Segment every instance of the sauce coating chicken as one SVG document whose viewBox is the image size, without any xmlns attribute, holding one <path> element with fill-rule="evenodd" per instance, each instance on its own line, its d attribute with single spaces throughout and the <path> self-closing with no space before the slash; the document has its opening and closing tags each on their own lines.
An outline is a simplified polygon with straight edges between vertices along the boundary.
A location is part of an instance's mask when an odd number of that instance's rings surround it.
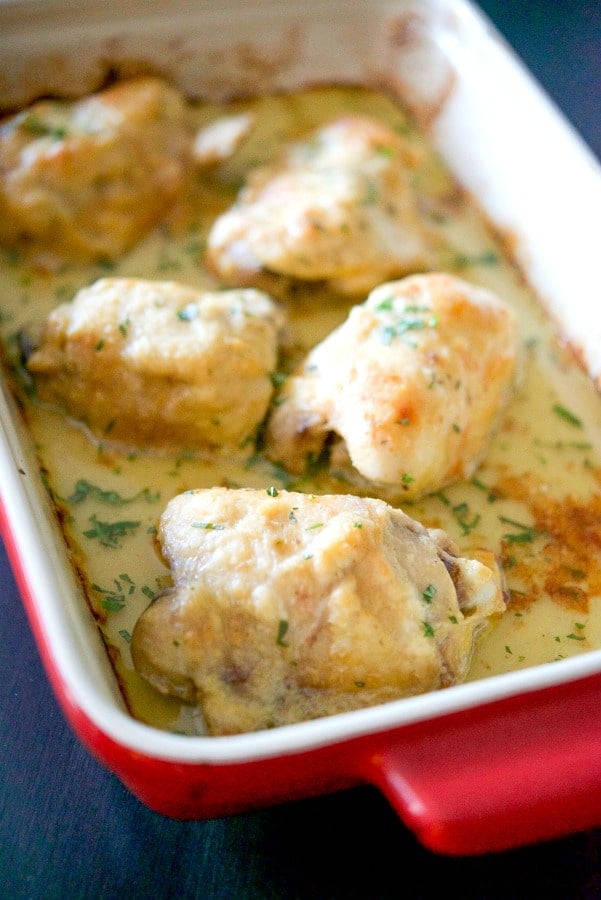
<svg viewBox="0 0 601 900">
<path fill-rule="evenodd" d="M 443 272 L 413 276 L 378 286 L 363 304 L 352 308 L 346 321 L 309 352 L 303 364 L 284 384 L 266 428 L 266 452 L 292 472 L 302 473 L 310 461 L 318 458 L 331 438 L 330 468 L 359 487 L 376 489 L 388 499 L 412 500 L 472 475 L 487 449 L 496 421 L 509 395 L 516 367 L 518 345 L 515 313 L 494 294 Z"/>
<path fill-rule="evenodd" d="M 109 277 L 79 291 L 72 302 L 55 307 L 46 321 L 40 343 L 26 362 L 41 399 L 64 408 L 74 418 L 84 422 L 94 434 L 104 439 L 142 447 L 187 449 L 238 445 L 253 434 L 266 412 L 273 391 L 271 375 L 277 363 L 278 341 L 285 322 L 282 311 L 268 296 L 252 288 L 223 291 L 206 291 L 176 283 Z"/>
<path fill-rule="evenodd" d="M 137 671 L 160 691 L 202 706 L 209 733 L 216 735 L 254 731 L 360 708 L 461 683 L 469 668 L 475 636 L 490 617 L 505 610 L 501 577 L 490 553 L 486 562 L 461 557 L 446 534 L 426 528 L 381 500 L 345 495 L 319 496 L 272 490 L 212 488 L 179 494 L 165 508 L 158 532 L 162 552 L 171 569 L 174 587 L 156 599 L 138 619 L 131 641 L 132 658 Z"/>
<path fill-rule="evenodd" d="M 77 101 L 42 100 L 6 120 L 0 129 L 0 243 L 40 254 L 43 258 L 114 259 L 133 245 L 165 215 L 184 185 L 190 168 L 193 136 L 189 126 L 185 101 L 178 91 L 159 78 L 143 77 L 118 84 Z"/>
<path fill-rule="evenodd" d="M 426 231 L 419 216 L 409 177 L 416 158 L 401 136 L 383 124 L 364 116 L 350 115 L 335 120 L 311 133 L 306 140 L 288 145 L 274 161 L 251 172 L 234 206 L 216 219 L 208 238 L 206 261 L 227 283 L 250 283 L 264 271 L 307 281 L 329 280 L 342 293 L 364 292 L 387 278 L 423 269 L 428 256 Z"/>
</svg>

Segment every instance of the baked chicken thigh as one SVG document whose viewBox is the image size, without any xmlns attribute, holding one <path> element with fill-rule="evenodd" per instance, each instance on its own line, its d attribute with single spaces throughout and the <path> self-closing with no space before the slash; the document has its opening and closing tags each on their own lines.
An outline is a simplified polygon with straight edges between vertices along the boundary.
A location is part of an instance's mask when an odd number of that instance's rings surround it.
<svg viewBox="0 0 601 900">
<path fill-rule="evenodd" d="M 269 417 L 266 433 L 267 454 L 298 475 L 329 446 L 331 472 L 389 500 L 412 500 L 472 475 L 487 449 L 496 422 L 509 395 L 516 368 L 518 345 L 515 313 L 495 294 L 443 272 L 413 276 L 378 286 L 363 304 L 352 308 L 346 321 L 310 351 L 302 365 L 286 380 Z"/>
<path fill-rule="evenodd" d="M 39 343 L 26 362 L 41 400 L 60 406 L 72 417 L 85 423 L 98 438 L 136 446 L 160 449 L 236 446 L 252 435 L 264 417 L 273 392 L 272 375 L 277 363 L 279 338 L 284 326 L 283 312 L 270 297 L 252 288 L 212 292 L 176 283 L 122 278 L 105 278 L 78 292 L 73 301 L 53 309 L 46 322 Z"/>
<path fill-rule="evenodd" d="M 160 691 L 202 707 L 210 735 L 220 735 L 255 731 L 373 705 L 449 686 L 466 678 L 476 634 L 489 618 L 506 610 L 501 578 L 491 553 L 479 560 L 463 558 L 443 531 L 429 530 L 381 500 L 347 495 L 319 496 L 275 490 L 213 488 L 182 493 L 170 501 L 159 523 L 158 538 L 174 584 L 139 617 L 130 643 L 136 671 Z"/>
<path fill-rule="evenodd" d="M 424 268 L 428 252 L 428 237 L 419 216 L 410 179 L 415 160 L 411 149 L 400 135 L 383 124 L 364 116 L 347 115 L 317 129 L 304 140 L 288 145 L 274 161 L 251 172 L 233 207 L 217 218 L 209 235 L 206 261 L 224 281 L 234 284 L 250 283 L 264 271 L 310 282 L 326 280 L 343 293 L 364 292 L 389 277 Z"/>
<path fill-rule="evenodd" d="M 186 183 L 192 160 L 193 139 L 184 98 L 177 89 L 156 77 L 137 77 L 76 101 L 42 100 L 4 121 L 0 130 L 0 243 L 49 257 L 89 260 L 115 259 L 132 246 L 163 218 Z"/>
</svg>

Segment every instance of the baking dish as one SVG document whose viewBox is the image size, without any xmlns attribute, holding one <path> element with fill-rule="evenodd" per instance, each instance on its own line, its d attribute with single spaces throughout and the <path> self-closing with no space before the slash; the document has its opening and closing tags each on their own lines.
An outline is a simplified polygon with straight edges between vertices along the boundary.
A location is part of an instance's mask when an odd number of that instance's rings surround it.
<svg viewBox="0 0 601 900">
<path fill-rule="evenodd" d="M 595 701 L 601 681 L 601 659 L 598 651 L 386 706 L 264 733 L 224 739 L 180 737 L 145 726 L 128 715 L 98 632 L 85 603 L 38 476 L 38 463 L 8 391 L 3 399 L 2 489 L 3 533 L 49 677 L 71 723 L 85 744 L 151 808 L 176 817 L 211 817 L 366 782 L 377 785 L 424 844 L 440 852 L 469 853 L 501 848 L 599 824 L 601 723 Z M 82 5 L 30 3 L 1 6 L 4 70 L 2 107 L 18 106 L 37 94 L 93 89 L 106 60 L 154 60 L 189 93 L 222 97 L 245 90 L 261 91 L 293 87 L 305 81 L 351 81 L 394 84 L 465 186 L 473 192 L 499 230 L 512 235 L 516 257 L 594 378 L 599 378 L 597 354 L 600 327 L 595 306 L 584 303 L 594 282 L 594 210 L 599 206 L 598 166 L 483 20 L 469 5 L 444 3 L 374 3 L 357 10 L 342 4 L 229 4 L 218 11 L 209 3 L 184 4 L 168 17 L 160 4 L 107 4 L 91 12 Z M 548 215 L 549 171 L 553 176 L 554 204 L 562 216 Z M 556 173 L 570 170 L 565 182 Z"/>
</svg>

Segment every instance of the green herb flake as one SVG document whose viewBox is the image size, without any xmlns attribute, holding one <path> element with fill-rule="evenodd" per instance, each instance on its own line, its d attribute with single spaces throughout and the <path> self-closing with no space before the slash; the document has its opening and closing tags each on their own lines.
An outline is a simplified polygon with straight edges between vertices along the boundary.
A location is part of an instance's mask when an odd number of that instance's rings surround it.
<svg viewBox="0 0 601 900">
<path fill-rule="evenodd" d="M 188 322 L 193 320 L 197 318 L 198 314 L 198 309 L 196 305 L 192 304 L 188 304 L 188 305 L 181 309 L 177 311 L 177 318 L 182 321 Z"/>
<path fill-rule="evenodd" d="M 102 607 L 107 611 L 112 612 L 117 612 L 123 609 L 125 605 L 124 603 L 112 597 L 104 597 L 101 602 Z"/>
<path fill-rule="evenodd" d="M 286 647 L 289 645 L 283 640 L 289 628 L 289 624 L 287 620 L 281 619 L 278 624 L 278 628 L 276 642 L 278 646 Z"/>
<path fill-rule="evenodd" d="M 50 137 L 56 140 L 63 140 L 67 135 L 67 129 L 63 126 L 52 125 L 46 122 L 39 116 L 34 113 L 27 113 L 22 120 L 20 124 L 26 131 L 35 136 L 40 137 Z"/>
<path fill-rule="evenodd" d="M 196 521 L 192 523 L 192 527 L 209 531 L 214 530 L 224 530 L 226 526 L 224 524 L 209 522 L 200 522 Z"/>
<path fill-rule="evenodd" d="M 133 533 L 140 525 L 141 521 L 124 520 L 113 522 L 105 522 L 100 520 L 94 515 L 88 520 L 92 523 L 93 527 L 83 532 L 84 536 L 90 539 L 98 539 L 100 543 L 104 546 L 112 548 L 118 548 L 121 544 L 121 539 Z"/>
<path fill-rule="evenodd" d="M 375 309 L 377 312 L 384 311 L 392 311 L 394 308 L 394 297 L 388 297 L 376 304 Z"/>
<path fill-rule="evenodd" d="M 275 372 L 270 373 L 270 378 L 272 385 L 275 389 L 280 389 L 287 380 L 288 377 L 285 373 Z"/>
<path fill-rule="evenodd" d="M 536 536 L 534 531 L 531 532 L 525 532 L 517 534 L 512 534 L 510 533 L 503 535 L 504 540 L 508 541 L 510 543 L 532 543 Z"/>
<path fill-rule="evenodd" d="M 503 494 L 495 487 L 491 488 L 479 479 L 475 477 L 471 479 L 471 484 L 478 489 L 487 493 L 486 502 L 491 503 L 495 502 L 503 497 Z"/>
<path fill-rule="evenodd" d="M 472 266 L 490 266 L 498 264 L 498 258 L 497 254 L 491 251 L 486 251 L 477 255 L 468 255 L 461 252 L 456 252 L 453 257 L 451 265 L 457 269 L 463 269 Z"/>
<path fill-rule="evenodd" d="M 430 603 L 437 592 L 436 586 L 429 584 L 422 593 L 423 600 L 427 603 Z"/>
<path fill-rule="evenodd" d="M 101 502 L 117 506 L 128 504 L 143 498 L 146 502 L 156 502 L 160 497 L 159 493 L 150 491 L 150 489 L 145 488 L 138 493 L 130 497 L 124 497 L 114 490 L 106 490 L 83 479 L 79 479 L 76 483 L 74 491 L 68 498 L 68 502 L 72 504 L 81 503 L 89 497 Z"/>
<path fill-rule="evenodd" d="M 126 337 L 129 326 L 131 322 L 128 316 L 127 318 L 118 324 L 118 329 L 122 336 Z"/>
<path fill-rule="evenodd" d="M 277 497 L 279 493 L 278 489 L 274 486 L 269 486 L 271 487 L 267 488 L 266 493 L 271 497 Z"/>
<path fill-rule="evenodd" d="M 511 525 L 520 530 L 516 533 L 508 533 L 503 535 L 504 540 L 510 543 L 530 543 L 534 541 L 538 533 L 534 528 L 503 516 L 499 516 L 499 521 L 505 524 Z"/>
<path fill-rule="evenodd" d="M 368 206 L 377 203 L 379 196 L 379 190 L 377 182 L 370 178 L 368 178 L 366 187 L 366 191 L 365 195 L 363 199 L 363 205 Z"/>
<path fill-rule="evenodd" d="M 426 622 L 423 622 L 424 631 L 424 635 L 427 637 L 434 637 L 434 631 L 433 626 Z"/>
<path fill-rule="evenodd" d="M 92 589 L 103 595 L 101 602 L 102 608 L 109 612 L 117 612 L 123 609 L 125 605 L 125 596 L 122 591 L 119 582 L 115 580 L 116 590 L 103 588 L 96 584 L 92 584 Z"/>
<path fill-rule="evenodd" d="M 472 514 L 468 503 L 462 502 L 452 507 L 453 514 L 457 523 L 461 528 L 464 535 L 468 535 L 476 528 L 480 521 L 480 514 Z"/>
<path fill-rule="evenodd" d="M 577 634 L 573 632 L 567 635 L 567 639 L 578 641 L 582 641 L 586 640 L 585 636 L 581 634 Z M 576 622 L 574 624 L 576 630 L 583 631 L 586 627 L 584 623 Z"/>
<path fill-rule="evenodd" d="M 421 310 L 417 308 L 407 307 L 402 314 L 399 314 L 397 320 L 392 323 L 387 323 L 383 325 L 380 331 L 380 337 L 383 344 L 390 345 L 395 338 L 401 337 L 409 332 L 414 331 L 423 330 L 429 328 L 436 328 L 439 322 L 438 316 L 434 314 L 425 315 L 422 313 L 430 313 L 428 309 Z M 376 309 L 385 309 L 381 303 Z"/>
<path fill-rule="evenodd" d="M 567 408 L 560 404 L 556 403 L 552 407 L 553 412 L 567 423 L 581 429 L 584 427 L 582 420 L 568 410 Z"/>
</svg>

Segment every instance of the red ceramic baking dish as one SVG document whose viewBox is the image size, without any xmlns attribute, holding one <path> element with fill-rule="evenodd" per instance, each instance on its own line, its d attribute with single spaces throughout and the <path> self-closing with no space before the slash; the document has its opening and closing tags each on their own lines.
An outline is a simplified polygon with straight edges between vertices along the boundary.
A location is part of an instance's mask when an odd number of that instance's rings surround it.
<svg viewBox="0 0 601 900">
<path fill-rule="evenodd" d="M 137 715 L 124 670 L 131 622 L 120 618 L 129 577 L 121 573 L 114 584 L 92 582 L 106 616 L 93 615 L 85 575 L 88 558 L 68 537 L 70 533 L 51 464 L 44 465 L 44 441 L 56 440 L 56 429 L 69 427 L 57 417 L 33 430 L 8 367 L 1 394 L 0 480 L 3 535 L 47 673 L 65 714 L 81 741 L 147 806 L 164 815 L 185 819 L 218 817 L 366 783 L 377 786 L 425 847 L 446 854 L 471 854 L 502 849 L 601 825 L 601 550 L 601 502 L 590 495 L 594 473 L 578 500 L 539 482 L 535 505 L 541 522 L 547 509 L 569 508 L 573 518 L 565 530 L 565 570 L 571 567 L 571 594 L 556 584 L 558 566 L 546 575 L 549 603 L 541 601 L 541 628 L 555 649 L 541 653 L 516 631 L 496 642 L 500 665 L 485 656 L 477 675 L 451 687 L 368 708 L 257 732 L 214 737 L 160 724 L 144 713 L 153 693 L 143 692 Z M 149 71 L 161 74 L 195 102 L 218 104 L 250 96 L 274 96 L 331 85 L 371 89 L 402 105 L 506 253 L 518 283 L 530 290 L 557 334 L 558 397 L 535 449 L 540 466 L 551 452 L 565 451 L 561 470 L 601 473 L 601 406 L 596 387 L 601 381 L 601 305 L 598 301 L 598 213 L 601 203 L 599 165 L 480 13 L 463 0 L 371 0 L 360 5 L 332 0 L 162 3 L 145 0 L 96 4 L 8 0 L 0 5 L 1 107 L 8 115 L 42 97 L 72 98 L 96 91 L 109 79 Z M 504 554 L 511 594 L 507 617 L 528 619 L 527 594 L 540 588 L 529 581 L 520 550 L 534 532 L 508 514 L 502 517 L 517 555 Z M 15 283 L 15 259 L 3 255 L 3 289 L 49 291 L 37 270 Z M 94 493 L 95 469 L 78 472 L 79 491 Z M 453 505 L 460 536 L 466 534 L 467 505 Z M 59 285 L 63 299 L 77 281 L 71 270 Z M 107 478 L 115 476 L 118 460 L 103 461 Z M 3 310 L 5 344 L 14 331 Z M 582 384 L 583 401 L 572 395 L 573 383 Z M 589 570 L 575 567 L 585 549 Z M 103 626 L 113 621 L 114 642 Z M 130 275 L 141 264 L 133 253 Z M 509 571 L 517 558 L 521 577 Z"/>
</svg>

